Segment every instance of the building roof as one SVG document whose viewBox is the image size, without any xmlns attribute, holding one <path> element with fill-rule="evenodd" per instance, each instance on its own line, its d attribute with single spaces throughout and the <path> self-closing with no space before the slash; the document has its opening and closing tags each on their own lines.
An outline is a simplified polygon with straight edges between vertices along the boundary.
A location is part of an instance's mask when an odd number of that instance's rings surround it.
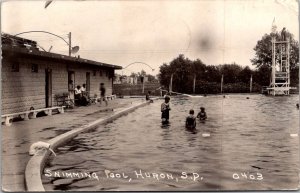
<svg viewBox="0 0 300 193">
<path fill-rule="evenodd" d="M 53 53 L 42 51 L 41 51 L 36 47 L 37 43 L 34 41 L 22 38 L 12 36 L 8 34 L 2 34 L 2 51 L 3 55 L 8 54 L 17 54 L 26 56 L 30 56 L 40 58 L 46 58 L 55 60 L 66 61 L 74 63 L 80 63 L 90 65 L 116 69 L 122 69 L 122 66 L 114 65 L 95 61 L 82 58 L 75 57 L 64 55 Z"/>
<path fill-rule="evenodd" d="M 27 39 L 19 37 L 4 33 L 1 33 L 1 39 L 2 45 L 12 45 L 20 47 L 26 48 L 26 46 L 31 46 L 32 49 L 38 49 L 37 46 L 37 42 L 32 40 Z"/>
</svg>

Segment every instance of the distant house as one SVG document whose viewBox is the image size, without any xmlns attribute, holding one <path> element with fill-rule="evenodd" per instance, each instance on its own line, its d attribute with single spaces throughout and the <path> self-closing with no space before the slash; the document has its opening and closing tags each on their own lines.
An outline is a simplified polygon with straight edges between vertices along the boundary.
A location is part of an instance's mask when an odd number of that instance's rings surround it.
<svg viewBox="0 0 300 193">
<path fill-rule="evenodd" d="M 129 77 L 129 83 L 132 84 L 137 84 L 137 80 L 136 77 Z"/>
<path fill-rule="evenodd" d="M 2 101 L 2 114 L 15 113 L 29 110 L 31 108 L 37 109 L 42 108 L 56 106 L 55 95 L 63 93 L 68 93 L 70 87 L 73 88 L 78 85 L 86 84 L 86 88 L 90 96 L 99 95 L 99 87 L 100 83 L 104 83 L 106 88 L 106 95 L 111 95 L 112 91 L 114 72 L 115 69 L 121 69 L 121 66 L 112 65 L 80 58 L 73 57 L 41 51 L 37 48 L 37 42 L 26 39 L 20 38 L 6 34 L 2 34 Z"/>
<path fill-rule="evenodd" d="M 145 84 L 146 83 L 149 82 L 148 77 L 149 76 L 145 76 L 143 80 Z"/>
<path fill-rule="evenodd" d="M 114 80 L 113 84 L 125 84 L 130 82 L 130 77 L 128 77 L 125 75 L 123 75 L 115 74 Z"/>
<path fill-rule="evenodd" d="M 120 76 L 120 80 L 121 84 L 137 84 L 137 77 L 132 77 L 124 75 L 122 76 Z M 118 84 L 117 82 L 116 84 Z"/>
<path fill-rule="evenodd" d="M 136 84 L 141 83 L 141 77 L 137 77 L 137 76 L 134 77 L 123 75 L 124 76 L 116 74 L 114 78 L 114 80 L 113 84 L 134 84 L 132 85 Z M 145 83 L 149 82 L 149 78 L 148 76 L 144 76 L 143 79 L 144 83 Z"/>
<path fill-rule="evenodd" d="M 128 77 L 125 75 L 124 75 L 120 77 L 120 80 L 122 84 L 127 83 L 128 83 Z"/>
<path fill-rule="evenodd" d="M 122 76 L 118 74 L 115 74 L 114 77 L 113 84 L 121 84 L 122 82 L 122 78 L 121 80 Z"/>
</svg>

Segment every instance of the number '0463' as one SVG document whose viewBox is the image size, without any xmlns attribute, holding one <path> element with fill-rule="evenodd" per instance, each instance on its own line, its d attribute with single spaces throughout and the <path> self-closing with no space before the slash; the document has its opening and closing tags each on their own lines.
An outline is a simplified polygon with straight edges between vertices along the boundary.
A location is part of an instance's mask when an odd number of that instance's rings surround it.
<svg viewBox="0 0 300 193">
<path fill-rule="evenodd" d="M 254 173 L 256 174 L 252 173 L 254 174 L 247 173 L 243 172 L 245 173 L 233 173 L 232 177 L 234 178 L 232 179 L 240 180 L 244 179 L 251 180 L 263 180 L 263 175 L 260 173 Z"/>
</svg>

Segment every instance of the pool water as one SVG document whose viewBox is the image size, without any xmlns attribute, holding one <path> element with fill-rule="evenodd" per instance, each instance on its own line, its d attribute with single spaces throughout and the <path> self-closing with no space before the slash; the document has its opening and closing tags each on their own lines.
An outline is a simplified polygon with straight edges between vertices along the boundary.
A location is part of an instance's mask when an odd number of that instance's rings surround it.
<svg viewBox="0 0 300 193">
<path fill-rule="evenodd" d="M 170 124 L 162 126 L 161 119 L 160 106 L 163 101 L 158 99 L 152 103 L 97 129 L 91 132 L 80 134 L 70 142 L 56 151 L 58 155 L 51 160 L 45 170 L 51 171 L 52 176 L 43 175 L 43 182 L 46 190 L 127 191 L 190 191 L 221 190 L 276 190 L 297 189 L 299 181 L 299 139 L 297 135 L 299 128 L 299 110 L 295 107 L 299 100 L 299 95 L 284 97 L 272 97 L 261 95 L 226 95 L 226 99 L 221 96 L 212 96 L 197 98 L 171 98 Z M 196 115 L 200 110 L 201 105 L 206 108 L 208 119 L 204 122 L 197 121 L 197 129 L 192 131 L 185 129 L 185 119 L 190 109 L 194 109 Z M 74 172 L 89 173 L 97 176 L 97 178 L 89 177 L 78 178 L 74 176 L 66 178 L 53 175 L 55 171 L 62 173 Z"/>
</svg>

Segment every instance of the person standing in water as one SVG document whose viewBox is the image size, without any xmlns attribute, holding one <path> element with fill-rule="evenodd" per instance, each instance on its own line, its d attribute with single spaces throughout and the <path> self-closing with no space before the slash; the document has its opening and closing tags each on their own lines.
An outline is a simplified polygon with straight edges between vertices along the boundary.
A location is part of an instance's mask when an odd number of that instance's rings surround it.
<svg viewBox="0 0 300 193">
<path fill-rule="evenodd" d="M 165 96 L 165 102 L 161 104 L 161 118 L 163 123 L 167 123 L 169 120 L 169 111 L 171 110 L 169 102 L 170 101 L 170 97 L 169 96 Z"/>
<path fill-rule="evenodd" d="M 194 115 L 194 111 L 192 108 L 189 112 L 189 115 L 186 119 L 186 128 L 189 129 L 195 129 L 196 127 L 196 119 Z"/>
</svg>

